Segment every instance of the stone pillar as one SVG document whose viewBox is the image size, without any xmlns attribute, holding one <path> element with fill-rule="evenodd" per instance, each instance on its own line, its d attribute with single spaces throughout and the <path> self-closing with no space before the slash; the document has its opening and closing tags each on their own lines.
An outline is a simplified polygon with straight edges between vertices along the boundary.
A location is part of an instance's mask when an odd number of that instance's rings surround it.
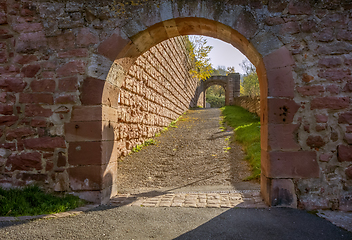
<svg viewBox="0 0 352 240">
<path fill-rule="evenodd" d="M 233 105 L 234 103 L 234 97 L 238 97 L 240 92 L 240 74 L 238 73 L 232 73 L 227 76 L 227 95 L 224 96 L 226 96 L 225 103 L 227 105 Z"/>
</svg>

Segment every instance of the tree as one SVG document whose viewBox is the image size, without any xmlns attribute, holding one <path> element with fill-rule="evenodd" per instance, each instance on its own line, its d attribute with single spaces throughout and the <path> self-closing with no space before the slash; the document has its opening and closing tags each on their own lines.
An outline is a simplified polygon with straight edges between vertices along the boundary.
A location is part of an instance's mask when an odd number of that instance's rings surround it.
<svg viewBox="0 0 352 240">
<path fill-rule="evenodd" d="M 258 77 L 257 75 L 255 66 L 248 61 L 249 60 L 243 60 L 241 66 L 244 71 L 245 71 L 245 75 L 243 77 L 241 81 L 240 88 L 240 94 L 243 96 L 250 96 L 252 97 L 261 95 L 260 94 L 260 90 Z"/>
<path fill-rule="evenodd" d="M 194 66 L 192 68 L 189 73 L 200 80 L 204 80 L 211 76 L 212 70 L 213 72 L 209 57 L 208 59 L 208 56 L 210 52 L 213 47 L 211 46 L 207 46 L 207 41 L 204 37 L 200 36 L 190 36 L 186 38 L 186 45 L 192 65 Z"/>
<path fill-rule="evenodd" d="M 218 66 L 216 69 L 214 68 L 213 67 L 213 71 L 211 75 L 214 76 L 218 76 L 220 75 L 225 76 L 231 73 L 236 73 L 235 68 L 236 67 L 230 66 L 232 67 L 227 67 L 227 68 L 224 66 Z"/>
</svg>

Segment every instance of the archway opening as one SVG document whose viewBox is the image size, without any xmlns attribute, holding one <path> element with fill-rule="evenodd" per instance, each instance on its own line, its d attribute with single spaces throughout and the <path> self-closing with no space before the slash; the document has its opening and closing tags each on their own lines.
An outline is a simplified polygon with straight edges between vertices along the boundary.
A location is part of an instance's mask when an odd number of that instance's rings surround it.
<svg viewBox="0 0 352 240">
<path fill-rule="evenodd" d="M 289 169 L 285 170 L 277 155 L 271 153 L 271 151 L 283 149 L 287 152 L 280 152 L 281 155 L 290 156 L 293 149 L 284 142 L 276 140 L 292 135 L 292 139 L 289 138 L 288 142 L 294 142 L 292 121 L 294 115 L 298 108 L 297 104 L 293 100 L 293 80 L 289 79 L 280 83 L 274 87 L 268 87 L 267 73 L 266 69 L 270 70 L 271 81 L 275 81 L 277 76 L 284 73 L 291 72 L 292 58 L 288 50 L 276 41 L 267 46 L 264 42 L 271 39 L 263 40 L 261 34 L 256 35 L 252 32 L 247 32 L 240 30 L 244 35 L 235 29 L 217 21 L 200 18 L 189 17 L 191 18 L 174 18 L 156 23 L 150 27 L 138 28 L 132 28 L 128 24 L 101 43 L 98 49 L 99 56 L 95 58 L 97 62 L 109 59 L 113 61 L 105 82 L 101 87 L 102 91 L 102 105 L 107 110 L 102 110 L 104 117 L 104 111 L 109 111 L 114 108 L 115 102 L 111 101 L 110 97 L 118 94 L 125 77 L 136 58 L 152 47 L 165 40 L 177 36 L 193 34 L 215 37 L 231 44 L 245 54 L 252 63 L 256 67 L 260 84 L 261 128 L 262 169 L 261 182 L 261 191 L 267 203 L 275 205 L 280 204 L 295 206 L 296 198 L 293 181 L 285 178 L 293 178 L 297 175 Z M 112 158 L 106 159 L 99 178 L 100 184 L 96 186 L 102 190 L 102 197 L 110 196 L 116 192 Z M 109 142 L 113 142 L 115 147 L 119 143 L 116 137 L 103 132 L 101 144 L 105 146 Z M 109 121 L 103 121 L 103 129 L 110 129 L 113 124 Z M 91 72 L 102 79 L 102 75 L 98 75 L 99 69 L 94 65 Z M 89 97 L 89 91 L 83 91 L 82 96 Z M 91 89 L 90 82 L 87 81 L 86 89 Z M 106 174 L 110 176 L 109 180 L 105 181 Z M 300 168 L 297 162 L 293 168 Z M 285 191 L 284 195 L 280 194 L 280 190 Z M 77 190 L 90 189 L 85 187 Z M 276 128 L 282 129 L 276 133 Z M 274 188 L 280 189 L 279 193 Z M 281 201 L 276 201 L 278 196 Z M 103 62 L 103 68 L 107 64 Z M 255 49 L 259 48 L 260 53 Z M 287 83 L 292 84 L 287 87 Z"/>
</svg>

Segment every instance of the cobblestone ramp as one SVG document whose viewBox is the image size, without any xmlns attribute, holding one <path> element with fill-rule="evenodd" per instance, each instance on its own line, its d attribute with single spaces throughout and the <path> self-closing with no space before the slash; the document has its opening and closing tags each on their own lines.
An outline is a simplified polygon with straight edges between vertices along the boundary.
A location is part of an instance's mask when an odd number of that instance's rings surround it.
<svg viewBox="0 0 352 240">
<path fill-rule="evenodd" d="M 110 205 L 115 206 L 123 206 L 127 205 L 130 206 L 153 207 L 170 207 L 213 208 L 267 208 L 267 205 L 263 201 L 259 190 L 242 190 L 244 191 L 199 192 L 177 193 L 160 193 L 154 192 L 153 194 L 147 193 L 143 194 L 121 194 L 117 195 L 110 200 Z"/>
</svg>

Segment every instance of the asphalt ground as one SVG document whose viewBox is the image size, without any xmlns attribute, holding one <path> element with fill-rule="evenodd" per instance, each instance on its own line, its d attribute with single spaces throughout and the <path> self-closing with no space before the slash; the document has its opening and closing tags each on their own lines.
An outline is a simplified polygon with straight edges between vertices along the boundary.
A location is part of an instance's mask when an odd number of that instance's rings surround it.
<svg viewBox="0 0 352 240">
<path fill-rule="evenodd" d="M 17 222 L 0 222 L 0 239 L 120 239 L 221 239 L 254 239 L 273 240 L 278 239 L 283 240 L 294 239 L 329 240 L 352 239 L 352 233 L 335 226 L 330 222 L 306 211 L 287 208 L 248 209 L 234 208 L 229 209 L 215 208 L 192 208 L 162 207 L 154 208 L 150 207 L 128 206 L 117 207 L 101 206 L 83 214 L 69 217 Z"/>
</svg>

